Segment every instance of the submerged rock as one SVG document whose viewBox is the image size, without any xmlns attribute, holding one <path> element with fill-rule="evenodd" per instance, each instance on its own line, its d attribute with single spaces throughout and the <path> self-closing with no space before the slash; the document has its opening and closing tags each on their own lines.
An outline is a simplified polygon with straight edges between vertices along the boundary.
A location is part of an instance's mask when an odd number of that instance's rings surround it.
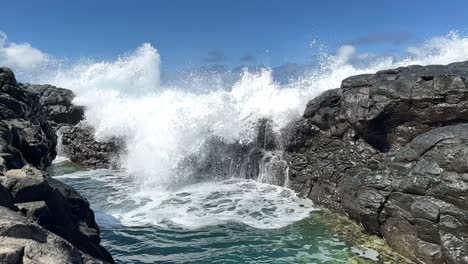
<svg viewBox="0 0 468 264">
<path fill-rule="evenodd" d="M 290 187 L 310 198 L 316 203 L 346 214 L 363 225 L 368 232 L 383 236 L 393 248 L 417 262 L 424 263 L 468 263 L 468 223 L 466 217 L 468 213 L 468 139 L 468 61 L 442 66 L 413 66 L 378 72 L 374 74 L 354 76 L 344 80 L 340 89 L 330 90 L 309 102 L 302 119 L 293 123 L 283 131 L 286 150 L 284 157 L 290 164 Z"/>
</svg>

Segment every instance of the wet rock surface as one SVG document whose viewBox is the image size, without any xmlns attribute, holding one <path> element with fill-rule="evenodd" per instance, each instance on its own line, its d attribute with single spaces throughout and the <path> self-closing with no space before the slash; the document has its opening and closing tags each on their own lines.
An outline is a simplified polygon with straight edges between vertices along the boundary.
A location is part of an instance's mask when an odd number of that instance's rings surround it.
<svg viewBox="0 0 468 264">
<path fill-rule="evenodd" d="M 64 155 L 72 161 L 85 167 L 98 168 L 108 168 L 113 167 L 118 160 L 118 156 L 123 142 L 117 139 L 113 139 L 103 142 L 96 141 L 94 135 L 94 130 L 90 127 L 83 124 L 84 116 L 84 107 L 76 105 L 73 102 L 75 95 L 71 90 L 60 88 L 50 85 L 20 84 L 20 87 L 33 93 L 37 94 L 48 122 L 59 136 L 58 141 L 60 155 Z"/>
<path fill-rule="evenodd" d="M 66 122 L 76 123 L 78 120 L 74 117 L 81 116 L 79 108 L 65 104 L 73 98 L 69 91 L 49 86 L 24 85 L 17 83 L 13 73 L 7 68 L 0 68 L 0 263 L 114 263 L 112 256 L 100 245 L 100 231 L 95 221 L 94 213 L 90 208 L 88 201 L 77 193 L 74 189 L 48 176 L 44 171 L 56 156 L 57 139 L 54 128 L 61 126 Z"/>
<path fill-rule="evenodd" d="M 69 158 L 72 161 L 85 167 L 98 168 L 109 168 L 117 166 L 119 160 L 119 156 L 123 142 L 118 139 L 114 139 L 104 142 L 99 142 L 95 140 L 94 131 L 91 127 L 85 125 L 79 124 L 75 126 L 62 126 L 58 132 L 61 136 L 61 148 L 62 154 Z"/>
<path fill-rule="evenodd" d="M 316 203 L 343 213 L 362 224 L 367 231 L 384 237 L 393 248 L 417 262 L 424 263 L 468 263 L 468 163 L 468 61 L 442 66 L 412 66 L 378 72 L 374 74 L 354 76 L 344 80 L 341 88 L 328 91 L 309 102 L 302 118 L 283 130 L 286 151 L 284 157 L 289 163 L 290 187 L 310 198 Z"/>
</svg>

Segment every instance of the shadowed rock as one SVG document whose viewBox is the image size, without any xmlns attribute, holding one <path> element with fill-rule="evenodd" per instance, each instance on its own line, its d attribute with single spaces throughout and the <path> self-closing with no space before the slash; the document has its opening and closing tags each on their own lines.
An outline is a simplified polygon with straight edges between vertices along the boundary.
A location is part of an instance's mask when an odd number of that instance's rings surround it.
<svg viewBox="0 0 468 264">
<path fill-rule="evenodd" d="M 48 123 L 46 114 L 42 110 L 42 106 L 39 101 L 39 97 L 36 93 L 30 92 L 25 89 L 18 86 L 14 74 L 7 68 L 0 68 L 0 155 L 6 162 L 6 166 L 10 168 L 21 168 L 28 163 L 30 163 L 39 168 L 44 169 L 50 165 L 56 154 L 55 148 L 57 143 L 55 133 L 52 127 Z"/>
<path fill-rule="evenodd" d="M 74 93 L 70 90 L 60 88 L 50 85 L 43 85 L 23 84 L 22 87 L 39 95 L 40 101 L 47 115 L 49 123 L 56 129 L 57 129 L 64 125 L 76 125 L 84 118 L 84 107 L 75 105 L 72 102 L 75 97 Z"/>
<path fill-rule="evenodd" d="M 68 263 L 72 264 L 99 263 L 104 263 L 104 262 L 89 255 L 83 253 L 65 240 L 50 232 L 15 212 L 0 206 L 0 262 L 6 264 L 29 263 Z"/>
<path fill-rule="evenodd" d="M 114 262 L 111 255 L 100 245 L 100 232 L 89 204 L 87 200 L 79 195 L 74 189 L 48 176 L 43 171 L 49 166 L 56 155 L 57 138 L 53 127 L 49 123 L 49 119 L 55 128 L 66 122 L 77 123 L 82 117 L 82 110 L 72 105 L 71 100 L 73 95 L 70 91 L 49 86 L 24 85 L 17 83 L 11 70 L 0 67 L 0 263 L 93 263 Z"/>
</svg>

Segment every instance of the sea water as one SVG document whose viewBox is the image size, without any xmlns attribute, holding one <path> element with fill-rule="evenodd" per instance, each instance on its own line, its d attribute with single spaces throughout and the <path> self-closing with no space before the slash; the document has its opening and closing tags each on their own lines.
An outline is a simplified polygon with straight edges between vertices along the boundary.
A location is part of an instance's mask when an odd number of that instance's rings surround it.
<svg viewBox="0 0 468 264">
<path fill-rule="evenodd" d="M 101 229 L 102 245 L 109 250 L 118 263 L 350 263 L 354 259 L 366 260 L 370 263 L 380 263 L 378 254 L 366 257 L 362 250 L 355 248 L 338 235 L 329 230 L 320 216 L 321 212 L 315 208 L 310 200 L 299 198 L 294 192 L 285 188 L 243 179 L 230 179 L 192 184 L 177 189 L 156 191 L 136 185 L 123 171 L 109 170 L 82 170 L 65 160 L 61 160 L 53 165 L 50 172 L 57 179 L 72 186 L 88 199 L 95 211 L 97 222 Z"/>
</svg>

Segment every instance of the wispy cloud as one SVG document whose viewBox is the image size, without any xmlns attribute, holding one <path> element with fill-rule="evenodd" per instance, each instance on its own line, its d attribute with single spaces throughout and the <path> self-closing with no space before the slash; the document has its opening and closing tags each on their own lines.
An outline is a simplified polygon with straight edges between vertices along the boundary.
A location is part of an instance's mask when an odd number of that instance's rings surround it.
<svg viewBox="0 0 468 264">
<path fill-rule="evenodd" d="M 408 43 L 414 40 L 415 36 L 409 33 L 405 32 L 401 32 L 397 33 L 374 33 L 359 37 L 343 44 L 356 46 L 363 45 L 373 44 L 386 43 L 398 45 Z"/>
</svg>

